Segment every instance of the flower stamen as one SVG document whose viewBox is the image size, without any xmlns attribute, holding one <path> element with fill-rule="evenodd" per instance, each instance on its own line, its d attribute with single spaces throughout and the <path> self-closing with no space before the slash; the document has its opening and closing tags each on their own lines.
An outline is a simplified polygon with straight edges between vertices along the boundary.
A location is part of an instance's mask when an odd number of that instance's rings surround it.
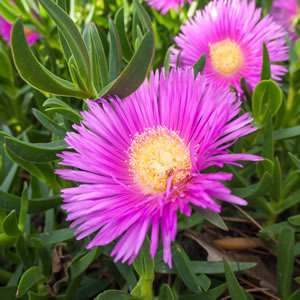
<svg viewBox="0 0 300 300">
<path fill-rule="evenodd" d="M 192 165 L 191 161 L 189 148 L 176 132 L 165 127 L 156 127 L 158 128 L 147 129 L 141 134 L 136 134 L 134 139 L 132 142 L 128 152 L 129 158 L 129 170 L 132 172 L 135 183 L 137 183 L 145 194 L 150 194 L 159 193 L 165 191 L 166 189 L 169 177 L 173 176 L 172 184 L 180 183 L 190 177 Z"/>
<path fill-rule="evenodd" d="M 243 62 L 243 55 L 241 49 L 239 45 L 233 41 L 227 38 L 227 39 L 221 41 L 213 44 L 209 43 L 210 52 L 209 52 L 212 64 L 216 71 L 224 75 L 231 75 L 237 72 L 240 68 Z"/>
</svg>

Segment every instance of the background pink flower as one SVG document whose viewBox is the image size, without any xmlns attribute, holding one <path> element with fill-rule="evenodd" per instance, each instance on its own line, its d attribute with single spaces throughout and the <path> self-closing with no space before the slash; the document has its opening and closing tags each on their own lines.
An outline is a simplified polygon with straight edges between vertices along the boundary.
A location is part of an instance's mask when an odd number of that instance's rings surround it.
<svg viewBox="0 0 300 300">
<path fill-rule="evenodd" d="M 299 8 L 298 1 L 296 0 L 274 0 L 272 4 L 271 13 L 275 21 L 282 25 L 287 31 L 292 41 L 295 42 L 298 36 L 292 27 L 294 19 L 298 16 L 299 12 Z"/>
<path fill-rule="evenodd" d="M 173 8 L 176 11 L 178 11 L 178 7 L 180 4 L 182 8 L 183 7 L 185 2 L 186 1 L 191 4 L 192 0 L 149 0 L 145 0 L 151 7 L 161 11 L 162 14 L 166 14 L 169 10 Z"/>
<path fill-rule="evenodd" d="M 147 81 L 133 94 L 125 99 L 110 98 L 110 103 L 103 99 L 99 103 L 88 101 L 89 110 L 81 113 L 84 119 L 81 125 L 72 125 L 77 132 L 69 132 L 65 140 L 72 151 L 66 151 L 59 155 L 63 160 L 59 163 L 76 169 L 59 169 L 55 172 L 65 179 L 80 182 L 79 186 L 61 190 L 65 203 L 62 207 L 68 212 L 67 220 L 72 221 L 71 227 L 78 227 L 76 231 L 77 239 L 81 239 L 95 232 L 96 234 L 86 248 L 108 244 L 121 236 L 111 254 L 116 256 L 115 261 L 119 260 L 132 262 L 138 253 L 148 231 L 152 224 L 150 252 L 153 258 L 157 249 L 160 231 L 164 248 L 164 261 L 172 266 L 170 246 L 177 234 L 177 210 L 189 216 L 191 212 L 190 203 L 220 213 L 221 205 L 214 198 L 241 205 L 246 205 L 246 201 L 231 194 L 231 190 L 221 182 L 231 180 L 232 174 L 219 172 L 207 173 L 206 169 L 211 166 L 221 167 L 225 164 L 240 165 L 237 160 L 261 160 L 261 158 L 250 154 L 231 154 L 226 150 L 240 137 L 255 131 L 248 113 L 238 116 L 240 112 L 240 101 L 236 101 L 234 94 L 207 84 L 205 78 L 199 74 L 195 80 L 192 68 L 187 70 L 172 70 L 165 79 L 164 71 L 151 73 L 149 84 Z"/>
<path fill-rule="evenodd" d="M 241 94 L 240 81 L 243 75 L 252 89 L 259 82 L 262 63 L 262 56 L 263 42 L 266 42 L 272 64 L 271 68 L 272 78 L 276 80 L 281 80 L 281 76 L 285 74 L 287 70 L 285 66 L 274 64 L 288 59 L 288 48 L 285 44 L 285 32 L 281 26 L 274 22 L 270 16 L 266 16 L 261 20 L 261 9 L 256 9 L 255 1 L 240 0 L 216 0 L 208 4 L 203 11 L 197 11 L 195 16 L 189 19 L 187 23 L 181 26 L 181 33 L 174 40 L 179 49 L 173 48 L 171 58 L 171 65 L 176 66 L 179 53 L 181 53 L 180 60 L 181 67 L 190 67 L 204 54 L 206 54 L 206 64 L 203 73 L 206 74 L 208 81 L 217 86 L 227 88 L 232 84 Z"/>
<path fill-rule="evenodd" d="M 9 45 L 10 43 L 10 37 L 12 28 L 12 24 L 10 23 L 5 19 L 1 16 L 0 17 L 0 34 L 6 42 L 7 41 Z M 27 27 L 24 27 L 25 32 L 29 45 L 32 46 L 40 37 L 40 35 Z"/>
</svg>

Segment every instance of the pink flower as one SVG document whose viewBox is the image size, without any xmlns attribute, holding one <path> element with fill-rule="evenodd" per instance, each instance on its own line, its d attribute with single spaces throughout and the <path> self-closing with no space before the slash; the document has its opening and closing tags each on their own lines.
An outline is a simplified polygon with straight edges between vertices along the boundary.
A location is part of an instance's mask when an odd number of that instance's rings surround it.
<svg viewBox="0 0 300 300">
<path fill-rule="evenodd" d="M 173 9 L 177 12 L 178 11 L 178 7 L 180 4 L 182 8 L 183 7 L 185 2 L 185 0 L 149 0 L 145 0 L 151 7 L 161 11 L 162 14 L 166 14 L 170 9 L 175 8 Z M 186 0 L 189 3 L 190 3 L 193 1 L 191 0 Z"/>
<path fill-rule="evenodd" d="M 115 261 L 119 260 L 132 262 L 138 253 L 151 226 L 151 254 L 154 258 L 157 249 L 160 231 L 164 249 L 164 261 L 172 265 L 170 246 L 175 239 L 177 231 L 177 210 L 190 217 L 191 211 L 190 204 L 217 212 L 221 211 L 221 206 L 215 199 L 246 206 L 246 201 L 234 195 L 221 181 L 231 181 L 232 174 L 219 172 L 207 173 L 207 168 L 213 166 L 222 168 L 224 164 L 231 164 L 243 167 L 235 161 L 242 160 L 258 161 L 262 158 L 248 154 L 232 154 L 226 151 L 237 139 L 256 130 L 251 124 L 248 112 L 239 116 L 241 102 L 236 100 L 234 94 L 206 84 L 205 78 L 199 74 L 195 80 L 192 69 L 182 70 L 171 70 L 165 79 L 164 71 L 151 73 L 149 84 L 146 80 L 135 93 L 123 100 L 111 97 L 109 102 L 101 98 L 99 103 L 87 100 L 89 110 L 81 113 L 84 120 L 80 126 L 72 125 L 77 132 L 69 132 L 65 140 L 71 151 L 66 151 L 59 155 L 63 160 L 60 164 L 77 169 L 59 169 L 55 172 L 65 179 L 80 182 L 79 186 L 61 190 L 65 203 L 62 207 L 68 212 L 67 220 L 72 221 L 71 227 L 78 227 L 75 233 L 81 239 L 95 232 L 96 234 L 86 248 L 108 244 L 120 237 L 111 254 L 116 256 Z"/>
<path fill-rule="evenodd" d="M 0 34 L 3 38 L 5 40 L 10 44 L 10 39 L 12 27 L 12 24 L 10 23 L 5 19 L 1 16 L 0 17 Z M 40 35 L 38 33 L 34 32 L 30 29 L 28 27 L 24 27 L 25 35 L 26 33 L 27 40 L 30 46 L 32 46 L 40 37 Z"/>
<path fill-rule="evenodd" d="M 275 63 L 284 61 L 288 59 L 288 48 L 285 44 L 285 33 L 282 27 L 274 22 L 270 16 L 266 16 L 261 20 L 261 9 L 256 9 L 255 5 L 255 1 L 240 0 L 217 0 L 211 2 L 205 7 L 203 11 L 197 11 L 195 16 L 189 20 L 186 24 L 181 26 L 181 33 L 175 38 L 175 42 L 179 49 L 173 48 L 171 58 L 171 65 L 175 66 L 178 58 L 178 54 L 181 53 L 180 60 L 181 67 L 191 67 L 204 53 L 206 56 L 206 63 L 203 73 L 206 74 L 207 80 L 217 86 L 228 88 L 229 85 L 233 85 L 241 95 L 240 80 L 243 75 L 252 89 L 259 82 L 262 63 L 262 55 L 263 43 L 265 40 L 269 53 L 271 62 Z M 272 78 L 276 80 L 281 80 L 280 76 L 284 75 L 287 71 L 286 67 L 278 64 L 272 64 L 271 68 Z"/>
<path fill-rule="evenodd" d="M 274 0 L 272 6 L 271 10 L 271 14 L 276 22 L 277 22 L 283 26 L 287 31 L 292 41 L 295 42 L 297 38 L 297 36 L 296 32 L 292 29 L 293 23 L 293 22 L 298 15 L 299 11 L 299 7 L 298 2 L 297 0 Z"/>
</svg>

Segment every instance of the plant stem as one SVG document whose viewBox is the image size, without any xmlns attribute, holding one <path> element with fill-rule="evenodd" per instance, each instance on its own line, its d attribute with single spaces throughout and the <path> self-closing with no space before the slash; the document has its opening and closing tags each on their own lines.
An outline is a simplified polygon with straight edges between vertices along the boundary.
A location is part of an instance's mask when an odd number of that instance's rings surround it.
<svg viewBox="0 0 300 300">
<path fill-rule="evenodd" d="M 267 220 L 267 226 L 273 225 L 276 221 L 278 216 L 278 214 L 274 212 L 270 214 Z"/>
</svg>

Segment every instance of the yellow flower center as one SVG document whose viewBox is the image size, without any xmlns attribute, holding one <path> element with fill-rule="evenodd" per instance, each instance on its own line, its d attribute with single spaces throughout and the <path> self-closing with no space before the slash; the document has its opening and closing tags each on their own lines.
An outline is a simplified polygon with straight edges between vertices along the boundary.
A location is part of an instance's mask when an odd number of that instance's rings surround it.
<svg viewBox="0 0 300 300">
<path fill-rule="evenodd" d="M 165 191 L 168 180 L 173 175 L 172 184 L 180 183 L 190 176 L 192 167 L 189 149 L 175 131 L 170 130 L 164 127 L 158 127 L 155 129 L 148 129 L 141 134 L 136 134 L 134 139 L 128 152 L 129 158 L 130 171 L 132 172 L 134 180 L 141 188 L 145 194 L 150 194 L 159 193 Z"/>
<path fill-rule="evenodd" d="M 243 62 L 243 55 L 240 46 L 236 43 L 227 38 L 227 39 L 213 44 L 209 44 L 210 52 L 210 56 L 212 64 L 216 71 L 224 75 L 229 75 L 233 74 L 239 70 Z"/>
</svg>

